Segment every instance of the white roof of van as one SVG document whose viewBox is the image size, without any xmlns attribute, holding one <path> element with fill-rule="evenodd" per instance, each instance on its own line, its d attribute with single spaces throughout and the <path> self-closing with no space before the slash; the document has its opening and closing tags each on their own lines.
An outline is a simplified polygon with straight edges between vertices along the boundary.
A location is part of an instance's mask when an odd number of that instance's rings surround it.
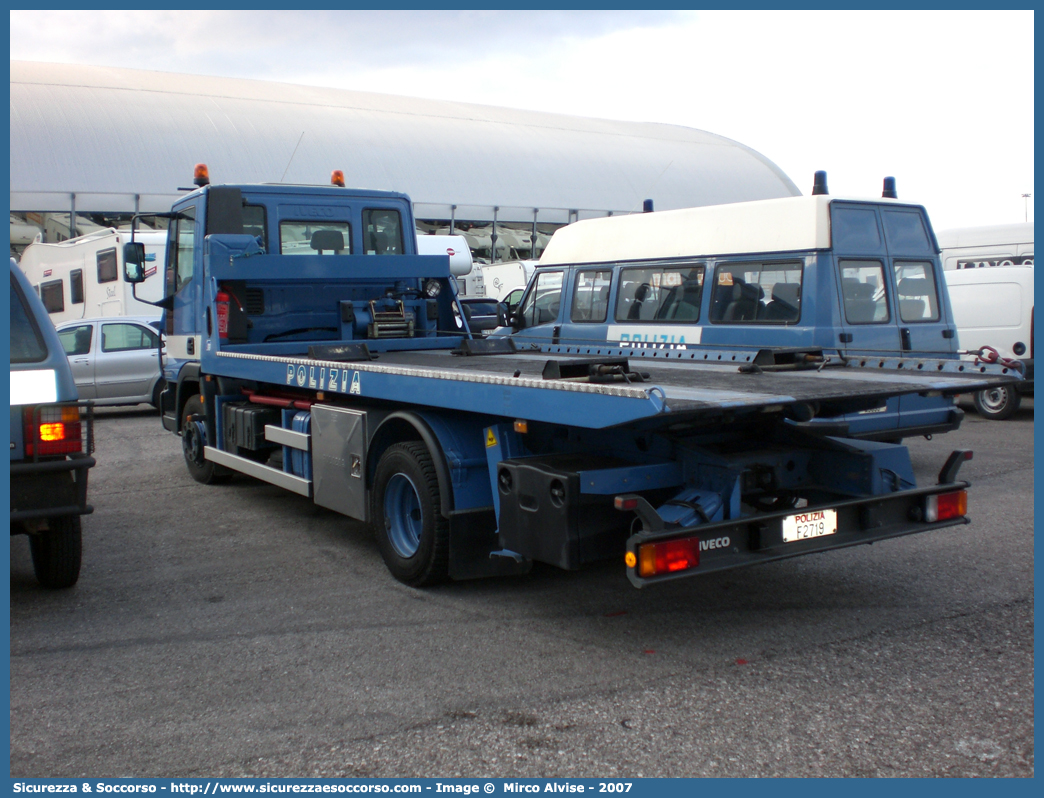
<svg viewBox="0 0 1044 798">
<path fill-rule="evenodd" d="M 816 195 L 720 205 L 585 220 L 559 229 L 554 235 L 540 260 L 540 265 L 598 262 L 609 262 L 747 253 L 803 251 L 830 248 L 829 203 L 840 198 L 827 195 Z M 875 198 L 874 202 L 889 201 Z"/>
</svg>

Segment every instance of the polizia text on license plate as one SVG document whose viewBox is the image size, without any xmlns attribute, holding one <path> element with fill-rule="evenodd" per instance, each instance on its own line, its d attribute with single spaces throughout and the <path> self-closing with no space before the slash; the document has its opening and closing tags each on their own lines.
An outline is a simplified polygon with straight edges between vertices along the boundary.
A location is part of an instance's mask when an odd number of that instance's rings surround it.
<svg viewBox="0 0 1044 798">
<path fill-rule="evenodd" d="M 823 536 L 835 534 L 837 530 L 837 511 L 828 509 L 797 513 L 783 518 L 782 523 L 783 541 L 787 543 L 810 539 Z"/>
</svg>

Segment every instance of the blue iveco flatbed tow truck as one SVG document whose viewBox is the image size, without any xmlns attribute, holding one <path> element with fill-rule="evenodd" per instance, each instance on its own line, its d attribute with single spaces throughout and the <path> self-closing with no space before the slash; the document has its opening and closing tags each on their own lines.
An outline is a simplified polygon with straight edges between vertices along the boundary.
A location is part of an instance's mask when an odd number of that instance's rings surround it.
<svg viewBox="0 0 1044 798">
<path fill-rule="evenodd" d="M 166 266 L 167 388 L 162 397 L 162 424 L 181 436 L 186 465 L 194 478 L 207 484 L 239 473 L 272 483 L 373 527 L 383 559 L 394 576 L 409 585 L 526 572 L 535 560 L 571 570 L 604 558 L 619 558 L 636 586 L 967 523 L 967 485 L 956 477 L 969 452 L 956 451 L 942 465 L 937 484 L 918 487 L 905 446 L 844 438 L 844 424 L 801 425 L 882 406 L 895 396 L 953 395 L 1019 379 L 1007 369 L 942 360 L 844 358 L 818 348 L 635 350 L 610 345 L 582 347 L 471 338 L 446 257 L 416 255 L 411 202 L 402 194 L 328 187 L 272 185 L 210 186 L 204 178 L 172 208 Z M 127 280 L 143 279 L 141 251 L 127 245 Z"/>
</svg>

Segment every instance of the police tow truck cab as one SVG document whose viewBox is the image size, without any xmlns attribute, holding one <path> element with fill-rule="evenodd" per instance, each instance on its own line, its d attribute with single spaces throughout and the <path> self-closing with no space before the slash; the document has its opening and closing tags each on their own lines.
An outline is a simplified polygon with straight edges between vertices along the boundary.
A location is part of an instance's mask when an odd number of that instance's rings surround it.
<svg viewBox="0 0 1044 798">
<path fill-rule="evenodd" d="M 906 447 L 854 440 L 795 426 L 792 420 L 841 419 L 847 414 L 883 406 L 894 396 L 950 395 L 1019 379 L 1005 368 L 892 356 L 871 362 L 833 356 L 816 347 L 660 350 L 639 357 L 614 345 L 564 353 L 559 345 L 473 338 L 456 297 L 448 256 L 415 256 L 411 203 L 405 194 L 283 185 L 210 186 L 201 175 L 198 188 L 173 206 L 166 265 L 168 358 L 162 416 L 164 427 L 181 435 L 186 466 L 195 479 L 208 484 L 238 473 L 272 483 L 373 527 L 383 559 L 394 577 L 410 585 L 526 572 L 535 560 L 571 570 L 604 558 L 619 558 L 635 586 L 967 523 L 967 485 L 956 477 L 969 452 L 955 452 L 941 465 L 938 483 L 918 488 Z M 143 275 L 132 243 L 127 254 L 127 278 L 134 283 Z"/>
<path fill-rule="evenodd" d="M 829 196 L 824 172 L 818 172 L 812 195 L 584 220 L 559 229 L 551 239 L 518 309 L 507 320 L 520 345 L 528 341 L 585 346 L 617 345 L 632 351 L 651 348 L 684 349 L 699 344 L 720 347 L 818 347 L 847 356 L 958 358 L 957 337 L 934 234 L 924 207 L 897 201 L 894 178 L 886 178 L 882 198 L 856 200 Z M 845 416 L 850 437 L 891 441 L 957 429 L 964 415 L 949 397 L 908 395 L 891 397 L 883 406 Z"/>
</svg>

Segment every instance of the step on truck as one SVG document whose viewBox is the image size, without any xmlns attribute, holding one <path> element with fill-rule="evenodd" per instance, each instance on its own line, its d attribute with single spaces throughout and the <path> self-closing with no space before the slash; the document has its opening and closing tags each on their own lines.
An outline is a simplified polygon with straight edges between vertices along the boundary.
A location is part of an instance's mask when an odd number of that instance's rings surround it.
<svg viewBox="0 0 1044 798">
<path fill-rule="evenodd" d="M 793 423 L 872 409 L 897 396 L 949 395 L 1019 379 L 1007 368 L 948 360 L 838 357 L 815 347 L 750 350 L 664 350 L 636 356 L 608 346 L 564 354 L 549 344 L 473 338 L 459 306 L 447 256 L 416 256 L 410 199 L 398 193 L 284 185 L 202 186 L 174 204 L 166 264 L 167 388 L 162 397 L 162 424 L 181 437 L 185 462 L 193 478 L 207 484 L 239 474 L 266 481 L 372 527 L 382 558 L 395 578 L 416 587 L 454 579 L 525 573 L 535 561 L 567 569 L 615 557 L 636 586 L 967 523 L 967 485 L 957 473 L 970 452 L 956 451 L 941 466 L 937 483 L 918 487 L 905 446 L 833 436 L 827 423 L 813 431 Z M 143 274 L 133 242 L 127 249 L 127 276 L 133 283 Z"/>
</svg>

